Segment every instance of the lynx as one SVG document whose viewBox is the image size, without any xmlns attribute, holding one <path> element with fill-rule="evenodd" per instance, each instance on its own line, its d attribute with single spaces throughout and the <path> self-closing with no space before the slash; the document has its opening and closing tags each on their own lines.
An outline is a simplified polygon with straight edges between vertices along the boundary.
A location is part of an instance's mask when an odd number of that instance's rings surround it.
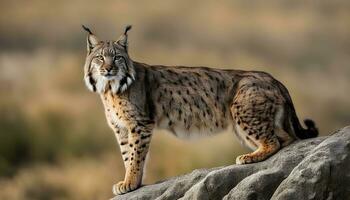
<svg viewBox="0 0 350 200">
<path fill-rule="evenodd" d="M 212 135 L 227 130 L 234 133 L 242 144 L 252 149 L 252 153 L 241 155 L 236 158 L 236 164 L 248 164 L 265 160 L 283 147 L 298 139 L 312 138 L 318 136 L 318 131 L 312 120 L 305 120 L 306 129 L 302 127 L 298 119 L 290 96 L 284 85 L 283 85 L 266 72 L 218 69 L 203 67 L 197 67 L 150 65 L 134 61 L 128 55 L 128 32 L 132 26 L 127 26 L 123 34 L 116 41 L 101 41 L 87 27 L 83 26 L 87 34 L 87 55 L 84 70 L 84 78 L 87 88 L 92 91 L 98 93 L 103 103 L 108 124 L 112 129 L 117 139 L 126 171 L 124 180 L 114 185 L 113 190 L 115 195 L 122 194 L 137 189 L 141 185 L 145 161 L 154 129 L 164 129 L 181 138 L 188 138 L 207 135 Z"/>
</svg>

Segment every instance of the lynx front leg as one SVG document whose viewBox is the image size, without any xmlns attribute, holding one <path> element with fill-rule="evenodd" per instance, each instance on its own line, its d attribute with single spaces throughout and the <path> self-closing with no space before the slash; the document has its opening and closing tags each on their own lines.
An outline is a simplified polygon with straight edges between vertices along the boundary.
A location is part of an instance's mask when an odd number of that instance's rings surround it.
<svg viewBox="0 0 350 200">
<path fill-rule="evenodd" d="M 121 147 L 126 145 L 128 149 L 126 151 L 122 152 L 125 166 L 125 171 L 126 171 L 124 180 L 118 183 L 113 186 L 113 193 L 116 195 L 123 194 L 136 189 L 141 185 L 144 165 L 147 154 L 152 133 L 151 134 L 152 129 L 148 126 L 139 125 L 143 123 L 139 123 L 128 131 L 128 140 L 122 144 L 120 143 Z"/>
<path fill-rule="evenodd" d="M 128 161 L 129 157 L 128 152 L 129 152 L 128 139 L 128 130 L 125 128 L 122 129 L 117 127 L 113 127 L 114 132 L 118 142 L 120 149 L 121 154 L 123 159 L 125 168 L 126 168 Z"/>
</svg>

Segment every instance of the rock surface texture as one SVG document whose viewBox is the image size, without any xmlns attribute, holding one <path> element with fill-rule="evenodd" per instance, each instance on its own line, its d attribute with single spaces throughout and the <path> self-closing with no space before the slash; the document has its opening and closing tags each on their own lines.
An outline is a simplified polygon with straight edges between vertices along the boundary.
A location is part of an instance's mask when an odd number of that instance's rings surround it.
<svg viewBox="0 0 350 200">
<path fill-rule="evenodd" d="M 258 163 L 243 165 L 235 165 L 210 169 L 204 169 L 196 170 L 189 174 L 177 177 L 152 185 L 144 186 L 135 191 L 114 197 L 113 200 L 131 200 L 135 199 L 146 200 L 171 200 L 175 199 L 190 200 L 214 200 L 218 199 L 231 200 L 266 200 L 270 199 L 277 200 L 302 200 L 306 199 L 325 200 L 337 199 L 344 200 L 350 199 L 350 125 L 326 137 L 321 137 L 298 141 L 282 149 L 276 154 L 265 161 Z"/>
</svg>

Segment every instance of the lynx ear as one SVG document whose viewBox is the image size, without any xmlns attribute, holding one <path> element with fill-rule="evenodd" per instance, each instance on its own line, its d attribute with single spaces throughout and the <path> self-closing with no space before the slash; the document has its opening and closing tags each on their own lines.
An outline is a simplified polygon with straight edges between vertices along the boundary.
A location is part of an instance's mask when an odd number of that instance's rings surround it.
<svg viewBox="0 0 350 200">
<path fill-rule="evenodd" d="M 128 44 L 128 32 L 132 27 L 131 25 L 127 25 L 125 28 L 124 33 L 117 41 L 117 43 L 121 46 L 125 48 L 125 50 L 127 50 Z"/>
<path fill-rule="evenodd" d="M 87 32 L 88 32 L 87 41 L 87 49 L 89 55 L 91 51 L 100 41 L 91 31 L 90 29 L 83 25 L 82 24 L 82 28 Z"/>
</svg>

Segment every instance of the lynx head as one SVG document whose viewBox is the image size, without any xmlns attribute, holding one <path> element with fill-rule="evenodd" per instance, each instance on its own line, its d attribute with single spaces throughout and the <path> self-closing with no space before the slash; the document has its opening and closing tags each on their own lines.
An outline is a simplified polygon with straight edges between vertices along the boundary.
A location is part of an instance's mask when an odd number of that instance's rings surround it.
<svg viewBox="0 0 350 200">
<path fill-rule="evenodd" d="M 118 40 L 114 41 L 101 41 L 93 34 L 89 28 L 83 26 L 83 29 L 88 32 L 87 41 L 87 55 L 84 68 L 84 78 L 86 86 L 93 92 L 103 93 L 110 89 L 115 94 L 124 92 L 133 82 L 136 76 L 132 60 L 129 58 L 128 51 L 128 31 L 132 28 L 129 24 L 125 29 L 124 33 L 120 36 Z"/>
</svg>

